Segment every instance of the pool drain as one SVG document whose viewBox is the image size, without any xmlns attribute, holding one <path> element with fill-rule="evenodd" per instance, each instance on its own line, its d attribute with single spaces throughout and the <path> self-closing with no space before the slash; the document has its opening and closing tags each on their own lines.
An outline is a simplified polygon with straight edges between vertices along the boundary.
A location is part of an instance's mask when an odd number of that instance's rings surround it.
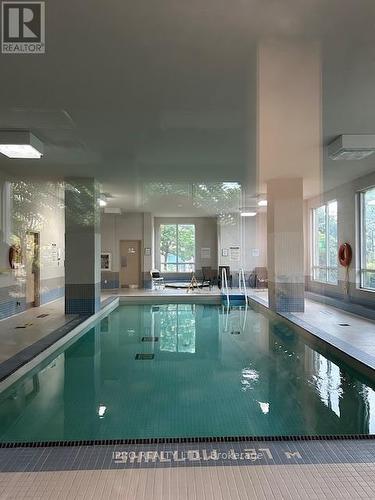
<svg viewBox="0 0 375 500">
<path fill-rule="evenodd" d="M 154 354 L 148 353 L 137 353 L 135 357 L 136 360 L 150 360 L 154 359 Z"/>
</svg>

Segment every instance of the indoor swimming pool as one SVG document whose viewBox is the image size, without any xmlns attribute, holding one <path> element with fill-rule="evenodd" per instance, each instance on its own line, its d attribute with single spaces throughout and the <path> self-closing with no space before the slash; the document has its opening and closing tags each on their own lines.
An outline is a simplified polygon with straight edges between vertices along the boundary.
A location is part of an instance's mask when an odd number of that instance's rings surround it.
<svg viewBox="0 0 375 500">
<path fill-rule="evenodd" d="M 370 434 L 375 432 L 375 407 L 374 382 L 331 354 L 328 348 L 318 347 L 312 339 L 295 331 L 283 321 L 251 307 L 235 307 L 228 310 L 217 304 L 133 304 L 120 306 L 78 338 L 72 341 L 2 393 L 0 407 L 0 442 L 20 442 L 188 437 L 326 435 Z"/>
</svg>

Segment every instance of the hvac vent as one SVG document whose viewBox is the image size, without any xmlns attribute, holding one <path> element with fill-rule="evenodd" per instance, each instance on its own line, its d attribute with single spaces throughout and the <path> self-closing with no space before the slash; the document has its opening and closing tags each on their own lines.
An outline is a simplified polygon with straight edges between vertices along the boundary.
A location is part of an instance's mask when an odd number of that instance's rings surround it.
<svg viewBox="0 0 375 500">
<path fill-rule="evenodd" d="M 375 151 L 375 135 L 341 135 L 328 146 L 328 150 L 329 158 L 333 160 L 360 160 L 372 155 Z"/>
</svg>

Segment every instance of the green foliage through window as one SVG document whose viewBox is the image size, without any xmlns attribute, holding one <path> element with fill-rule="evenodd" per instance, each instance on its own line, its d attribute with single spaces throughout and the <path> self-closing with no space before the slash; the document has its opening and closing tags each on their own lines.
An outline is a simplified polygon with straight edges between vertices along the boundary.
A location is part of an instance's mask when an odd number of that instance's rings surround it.
<svg viewBox="0 0 375 500">
<path fill-rule="evenodd" d="M 336 284 L 338 279 L 338 268 L 337 263 L 338 259 L 337 255 L 338 249 L 337 222 L 337 201 L 332 201 L 313 210 L 313 279 L 325 283 Z"/>
<path fill-rule="evenodd" d="M 368 289 L 375 289 L 375 187 L 365 191 L 361 195 L 361 212 L 362 216 L 361 225 L 361 275 L 361 287 Z"/>
<path fill-rule="evenodd" d="M 191 224 L 162 224 L 160 227 L 160 254 L 161 272 L 193 272 L 195 269 L 195 225 Z"/>
</svg>

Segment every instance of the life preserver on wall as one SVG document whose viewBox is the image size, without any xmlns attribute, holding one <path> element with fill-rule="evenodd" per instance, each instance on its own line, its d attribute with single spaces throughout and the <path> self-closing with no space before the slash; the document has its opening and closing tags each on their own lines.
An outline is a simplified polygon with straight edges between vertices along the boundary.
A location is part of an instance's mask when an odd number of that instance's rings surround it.
<svg viewBox="0 0 375 500">
<path fill-rule="evenodd" d="M 340 245 L 338 253 L 338 258 L 341 266 L 345 267 L 349 267 L 351 263 L 352 259 L 352 249 L 349 243 L 345 243 L 341 245 Z"/>
<path fill-rule="evenodd" d="M 17 264 L 21 263 L 21 247 L 18 245 L 12 245 L 9 249 L 9 264 L 11 268 L 11 269 L 15 269 Z"/>
</svg>

